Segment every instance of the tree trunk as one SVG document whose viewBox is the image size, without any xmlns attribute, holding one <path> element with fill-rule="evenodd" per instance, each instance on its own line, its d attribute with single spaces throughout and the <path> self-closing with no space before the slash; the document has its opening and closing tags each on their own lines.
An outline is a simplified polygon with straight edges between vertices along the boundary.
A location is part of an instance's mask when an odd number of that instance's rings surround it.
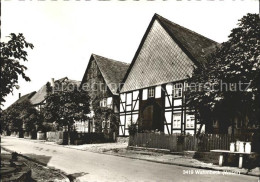
<svg viewBox="0 0 260 182">
<path fill-rule="evenodd" d="M 201 129 L 202 131 L 203 124 L 200 124 L 200 127 L 197 134 L 197 138 L 201 133 Z"/>
</svg>

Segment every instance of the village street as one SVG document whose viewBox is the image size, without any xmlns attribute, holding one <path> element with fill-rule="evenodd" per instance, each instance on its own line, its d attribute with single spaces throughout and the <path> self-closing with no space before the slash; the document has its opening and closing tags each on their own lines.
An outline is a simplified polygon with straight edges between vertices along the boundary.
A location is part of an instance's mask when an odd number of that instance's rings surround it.
<svg viewBox="0 0 260 182">
<path fill-rule="evenodd" d="M 186 174 L 189 172 L 194 172 L 200 169 L 182 167 L 173 165 L 162 164 L 127 158 L 78 150 L 59 146 L 45 144 L 44 142 L 39 142 L 11 137 L 1 137 L 1 147 L 14 151 L 38 160 L 41 162 L 46 164 L 51 167 L 54 167 L 63 171 L 70 175 L 76 176 L 78 180 L 83 181 L 177 181 L 219 181 L 223 182 L 232 181 L 240 182 L 248 181 L 257 182 L 259 178 L 245 175 L 233 175 L 213 174 Z M 204 170 L 205 173 L 208 170 Z"/>
</svg>

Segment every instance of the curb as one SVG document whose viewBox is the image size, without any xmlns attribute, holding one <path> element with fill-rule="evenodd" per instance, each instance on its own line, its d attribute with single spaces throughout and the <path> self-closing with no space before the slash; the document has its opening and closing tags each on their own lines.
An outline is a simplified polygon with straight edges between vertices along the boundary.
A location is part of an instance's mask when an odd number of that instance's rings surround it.
<svg viewBox="0 0 260 182">
<path fill-rule="evenodd" d="M 228 170 L 224 169 L 216 169 L 212 167 L 206 167 L 190 165 L 177 163 L 172 162 L 156 161 L 157 160 L 144 159 L 132 157 L 122 156 L 128 158 L 129 158 L 142 160 L 152 162 L 164 164 L 180 166 L 185 167 L 187 167 L 201 169 L 209 170 L 220 171 L 224 172 Z M 260 177 L 260 173 L 259 175 L 253 174 L 251 174 L 247 172 L 240 172 L 239 170 L 240 174 L 251 176 L 258 177 Z M 180 155 L 182 154 L 176 153 L 178 154 L 174 154 L 170 152 L 166 152 L 166 154 Z M 134 147 L 130 147 L 130 150 L 135 150 L 135 148 Z M 140 151 L 141 147 L 140 147 L 136 149 L 138 150 L 136 151 Z M 148 149 L 144 148 L 142 149 L 146 150 Z M 161 153 L 165 153 L 163 152 L 158 152 Z M 158 150 L 160 149 L 155 149 Z M 112 153 L 111 155 L 113 155 Z M 149 152 L 149 149 L 148 150 Z"/>
<path fill-rule="evenodd" d="M 68 182 L 66 181 L 70 182 L 70 179 L 68 178 L 66 173 L 61 171 L 62 170 L 56 169 L 57 168 L 46 166 L 48 165 L 44 163 L 36 160 L 37 159 L 34 159 L 20 153 L 18 153 L 18 155 L 26 159 L 36 163 L 43 166 L 50 168 L 48 169 L 53 169 L 57 171 L 64 179 L 62 181 Z M 1 145 L 1 149 L 5 150 L 6 151 L 11 153 L 16 151 L 14 151 L 10 150 L 2 146 Z"/>
<path fill-rule="evenodd" d="M 224 172 L 229 170 L 221 169 L 217 169 L 209 167 L 195 166 L 183 164 L 170 162 L 158 161 L 154 160 L 146 159 L 139 158 L 126 156 L 122 155 L 114 154 L 105 154 L 107 155 L 111 155 L 121 157 L 133 159 L 143 160 L 144 161 L 157 163 L 164 164 L 179 166 L 184 167 L 194 168 L 199 169 L 212 170 L 216 171 L 220 171 Z M 243 172 L 240 172 L 240 174 L 245 175 L 257 177 L 260 177 L 260 175 L 251 174 Z"/>
</svg>

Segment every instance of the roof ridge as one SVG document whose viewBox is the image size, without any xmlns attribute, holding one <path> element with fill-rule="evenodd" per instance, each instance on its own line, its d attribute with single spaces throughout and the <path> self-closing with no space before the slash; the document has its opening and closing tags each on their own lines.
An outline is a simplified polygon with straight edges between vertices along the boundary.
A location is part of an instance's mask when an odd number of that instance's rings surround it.
<svg viewBox="0 0 260 182">
<path fill-rule="evenodd" d="M 92 56 L 96 57 L 94 56 L 98 57 L 103 58 L 110 61 L 122 63 L 128 65 L 130 64 L 122 61 L 120 61 L 116 60 L 102 56 L 95 54 L 92 53 Z M 102 61 L 104 61 L 103 59 Z"/>
<path fill-rule="evenodd" d="M 180 27 L 190 32 L 206 39 L 210 40 L 211 42 L 219 44 L 219 43 L 207 37 L 192 30 L 187 28 L 172 21 L 156 13 L 154 15 L 155 17 L 160 19 L 161 18 L 167 21 L 172 24 Z"/>
</svg>

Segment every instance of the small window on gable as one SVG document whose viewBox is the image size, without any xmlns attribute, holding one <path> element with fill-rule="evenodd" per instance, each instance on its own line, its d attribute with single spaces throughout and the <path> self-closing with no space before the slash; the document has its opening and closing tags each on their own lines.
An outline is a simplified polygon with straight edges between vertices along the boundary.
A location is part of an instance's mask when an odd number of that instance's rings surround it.
<svg viewBox="0 0 260 182">
<path fill-rule="evenodd" d="M 148 91 L 148 98 L 153 98 L 155 95 L 155 88 L 153 87 L 151 88 L 149 88 Z"/>
<path fill-rule="evenodd" d="M 178 83 L 174 85 L 173 90 L 173 97 L 176 98 L 181 98 L 182 96 L 183 84 L 182 83 Z"/>
</svg>

